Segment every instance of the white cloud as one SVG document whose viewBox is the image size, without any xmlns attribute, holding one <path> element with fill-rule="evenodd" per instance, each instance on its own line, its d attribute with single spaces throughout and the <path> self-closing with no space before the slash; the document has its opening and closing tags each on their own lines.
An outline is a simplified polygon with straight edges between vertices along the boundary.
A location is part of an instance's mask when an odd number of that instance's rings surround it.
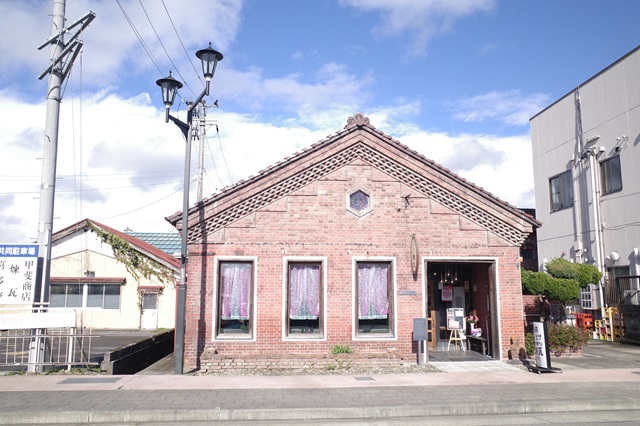
<svg viewBox="0 0 640 426">
<path fill-rule="evenodd" d="M 122 78 L 131 78 L 135 75 L 165 75 L 169 69 L 176 69 L 165 54 L 165 48 L 178 68 L 192 84 L 197 81 L 192 66 L 188 61 L 197 61 L 196 68 L 200 74 L 200 65 L 193 52 L 205 47 L 211 41 L 218 50 L 226 50 L 235 37 L 241 22 L 242 0 L 221 0 L 206 3 L 206 8 L 201 0 L 164 0 L 165 9 L 161 2 L 143 2 L 145 11 L 138 0 L 119 0 L 120 4 L 161 69 L 157 70 L 136 36 L 116 1 L 80 0 L 67 3 L 65 15 L 68 26 L 92 10 L 97 17 L 82 33 L 80 38 L 85 44 L 82 61 L 83 65 L 84 82 L 87 87 L 102 87 L 112 84 L 123 84 Z M 11 61 L 6 61 L 6 66 L 0 67 L 0 81 L 9 81 L 17 71 L 24 71 L 36 76 L 47 67 L 50 53 L 49 46 L 38 52 L 36 48 L 50 37 L 52 3 L 47 1 L 0 2 L 0 13 L 9 26 L 12 37 L 4 37 L 0 42 L 0 49 L 5 57 L 12 57 Z M 126 76 L 120 72 L 127 66 Z M 161 46 L 157 36 L 163 41 Z M 174 26 L 180 35 L 179 39 Z"/>
<path fill-rule="evenodd" d="M 528 125 L 530 118 L 548 105 L 550 101 L 550 96 L 540 93 L 524 94 L 519 90 L 510 90 L 512 91 L 500 92 L 495 91 L 468 98 L 459 100 L 455 102 L 450 106 L 455 112 L 454 117 L 459 120 L 467 122 L 481 122 L 489 120 L 499 121 L 506 125 L 517 126 L 523 126 Z"/>
<path fill-rule="evenodd" d="M 147 94 L 124 99 L 112 92 L 101 92 L 83 100 L 81 111 L 78 100 L 70 99 L 63 104 L 58 153 L 58 193 L 55 206 L 54 231 L 87 217 L 121 230 L 127 227 L 141 231 L 170 231 L 171 227 L 163 218 L 181 210 L 184 151 L 183 135 L 175 125 L 164 123 L 162 110 L 152 107 Z M 471 135 L 452 136 L 422 130 L 408 119 L 417 106 L 411 104 L 365 113 L 374 126 L 489 192 L 517 206 L 532 206 L 531 152 L 527 136 L 505 138 Z M 247 178 L 343 128 L 347 118 L 355 112 L 339 107 L 292 118 L 278 125 L 263 121 L 258 117 L 226 112 L 220 108 L 210 113 L 209 119 L 215 119 L 220 131 L 219 140 L 214 128 L 209 129 L 206 156 L 205 198 L 229 183 L 229 172 L 234 182 Z M 15 180 L 1 179 L 0 189 L 3 205 L 0 215 L 7 225 L 0 230 L 0 241 L 5 243 L 29 241 L 37 236 L 38 201 L 41 147 L 17 143 L 25 131 L 42 134 L 42 127 L 32 117 L 44 117 L 44 103 L 30 105 L 14 97 L 0 104 L 0 112 L 10 124 L 0 136 L 0 144 L 7 149 L 0 161 L 3 176 L 14 176 Z M 192 184 L 190 205 L 195 202 L 196 185 Z M 194 178 L 197 156 L 194 148 L 192 164 Z M 74 118 L 82 115 L 82 132 Z M 469 156 L 471 150 L 478 155 Z"/>
<path fill-rule="evenodd" d="M 342 6 L 355 8 L 367 12 L 371 11 L 378 12 L 383 24 L 373 29 L 374 33 L 386 37 L 394 37 L 408 33 L 412 38 L 408 51 L 408 56 L 425 56 L 429 42 L 435 37 L 451 30 L 453 23 L 475 13 L 492 10 L 495 5 L 495 0 L 396 0 L 392 1 L 384 0 L 339 0 Z"/>
<path fill-rule="evenodd" d="M 262 70 L 255 68 L 239 71 L 231 69 L 220 69 L 216 77 L 216 82 L 214 88 L 215 96 L 234 100 L 237 104 L 255 111 L 267 111 L 284 110 L 296 114 L 302 110 L 331 108 L 336 105 L 348 105 L 354 108 L 367 103 L 372 97 L 367 89 L 376 82 L 371 75 L 359 76 L 349 71 L 344 65 L 336 63 L 328 63 L 321 66 L 312 77 L 299 74 L 291 74 L 279 77 L 270 77 L 264 76 Z"/>
<path fill-rule="evenodd" d="M 181 210 L 185 144 L 180 131 L 173 123 L 165 124 L 155 80 L 156 70 L 132 32 L 116 2 L 84 1 L 68 2 L 67 19 L 71 22 L 93 9 L 98 17 L 83 34 L 86 49 L 69 79 L 61 107 L 54 231 L 87 217 L 118 229 L 158 232 L 173 230 L 163 218 Z M 212 99 L 220 98 L 220 108 L 211 110 L 208 118 L 219 126 L 209 128 L 205 156 L 205 197 L 236 181 L 249 177 L 343 128 L 348 117 L 359 111 L 367 116 L 375 127 L 501 198 L 519 206 L 532 206 L 531 152 L 527 136 L 504 138 L 481 135 L 452 135 L 426 131 L 413 121 L 421 112 L 420 101 L 397 99 L 380 108 L 369 103 L 376 78 L 367 71 L 355 71 L 342 63 L 328 62 L 309 74 L 266 75 L 259 67 L 238 70 L 230 56 L 219 67 L 212 85 Z M 46 107 L 43 99 L 47 84 L 34 79 L 47 65 L 48 52 L 33 52 L 49 35 L 51 3 L 50 2 L 0 2 L 0 11 L 11 24 L 23 20 L 25 25 L 11 25 L 17 42 L 0 40 L 0 48 L 7 52 L 7 67 L 0 68 L 0 144 L 3 148 L 0 165 L 0 243 L 24 243 L 37 237 L 42 148 Z M 441 32 L 452 21 L 492 6 L 492 1 L 461 2 L 344 0 L 341 4 L 382 13 L 389 34 L 411 33 L 426 47 L 428 31 Z M 222 51 L 231 45 L 241 23 L 242 1 L 220 0 L 204 8 L 199 0 L 164 0 L 188 52 L 203 48 L 203 35 Z M 460 119 L 477 120 L 496 119 L 520 123 L 523 119 L 512 111 L 545 101 L 534 97 L 517 102 L 524 97 L 512 92 L 463 100 L 455 104 Z M 143 2 L 173 58 L 182 58 L 179 65 L 187 75 L 195 76 L 160 2 Z M 172 68 L 136 0 L 119 0 L 153 52 L 162 70 Z M 40 99 L 26 99 L 24 88 L 32 83 Z M 172 111 L 185 121 L 185 106 L 175 104 Z M 195 177 L 197 148 L 194 144 L 192 168 Z M 195 203 L 196 185 L 192 184 L 190 204 Z M 296 57 L 301 60 L 314 53 L 303 51 Z M 14 83 L 15 75 L 31 75 Z M 117 92 L 127 85 L 130 95 Z M 234 102 L 233 113 L 224 108 Z"/>
<path fill-rule="evenodd" d="M 372 124 L 409 147 L 497 197 L 517 207 L 534 207 L 533 180 L 533 166 L 531 152 L 531 142 L 528 134 L 517 136 L 502 137 L 489 135 L 473 135 L 467 134 L 452 136 L 445 133 L 426 131 L 385 111 L 378 111 Z"/>
</svg>

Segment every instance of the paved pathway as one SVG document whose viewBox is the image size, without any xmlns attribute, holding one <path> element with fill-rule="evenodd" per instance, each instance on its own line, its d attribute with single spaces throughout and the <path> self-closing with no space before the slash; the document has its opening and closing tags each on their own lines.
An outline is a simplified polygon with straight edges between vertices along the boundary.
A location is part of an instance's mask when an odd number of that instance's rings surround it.
<svg viewBox="0 0 640 426">
<path fill-rule="evenodd" d="M 501 414 L 617 410 L 626 410 L 640 422 L 640 369 L 572 370 L 562 373 L 536 374 L 517 368 L 508 368 L 497 371 L 484 371 L 448 373 L 423 373 L 363 376 L 162 376 L 158 375 L 112 376 L 0 376 L 0 424 L 41 423 L 44 419 L 49 423 L 93 423 L 210 421 L 231 420 L 294 420 L 352 418 L 380 418 L 422 416 Z"/>
<path fill-rule="evenodd" d="M 314 419 L 379 419 L 451 416 L 557 413 L 617 411 L 624 412 L 630 423 L 640 420 L 640 347 L 594 341 L 583 358 L 565 359 L 552 365 L 562 369 L 561 373 L 534 374 L 517 365 L 497 361 L 430 363 L 444 372 L 427 372 L 407 374 L 362 374 L 287 376 L 223 376 L 167 375 L 174 365 L 170 358 L 144 374 L 125 376 L 76 376 L 54 375 L 0 376 L 0 424 L 32 424 L 45 422 L 50 424 L 125 423 L 136 424 L 166 422 L 170 423 L 261 420 L 302 422 Z"/>
</svg>

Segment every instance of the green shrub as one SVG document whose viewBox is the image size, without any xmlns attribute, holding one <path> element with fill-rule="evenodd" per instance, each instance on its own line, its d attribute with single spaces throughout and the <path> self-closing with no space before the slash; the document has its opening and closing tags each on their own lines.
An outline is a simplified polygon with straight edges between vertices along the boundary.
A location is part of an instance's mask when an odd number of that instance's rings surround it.
<svg viewBox="0 0 640 426">
<path fill-rule="evenodd" d="M 525 347 L 526 353 L 528 357 L 532 357 L 535 353 L 535 339 L 533 334 L 531 333 L 526 333 L 525 336 Z"/>
<path fill-rule="evenodd" d="M 579 298 L 580 292 L 580 285 L 578 281 L 573 279 L 563 279 L 551 278 L 548 284 L 546 295 L 550 298 L 559 300 L 564 303 Z"/>
<path fill-rule="evenodd" d="M 588 343 L 589 337 L 589 332 L 580 328 L 571 325 L 561 324 L 548 324 L 548 342 L 550 351 L 558 353 L 563 353 L 568 350 L 582 349 L 584 345 Z"/>
<path fill-rule="evenodd" d="M 547 273 L 553 277 L 557 278 L 570 279 L 578 279 L 578 273 L 577 269 L 574 264 L 565 259 L 561 258 L 555 258 L 550 261 L 546 263 L 545 268 Z"/>
<path fill-rule="evenodd" d="M 347 345 L 334 345 L 332 348 L 332 354 L 336 355 L 337 354 L 348 354 L 353 353 L 353 350 Z"/>
<path fill-rule="evenodd" d="M 599 283 L 601 279 L 603 274 L 598 269 L 595 265 L 587 264 L 577 264 L 578 274 L 578 280 L 580 284 L 580 287 L 584 288 L 589 284 L 595 284 Z"/>
<path fill-rule="evenodd" d="M 595 265 L 574 263 L 562 258 L 555 258 L 546 264 L 546 270 L 548 274 L 555 278 L 575 280 L 579 282 L 579 287 L 585 287 L 589 284 L 596 284 L 601 280 L 602 274 Z"/>
<path fill-rule="evenodd" d="M 521 269 L 521 273 L 522 285 L 524 291 L 530 294 L 546 294 L 547 283 L 551 277 L 547 274 L 543 272 L 534 272 Z"/>
<path fill-rule="evenodd" d="M 547 296 L 549 298 L 556 299 L 565 302 L 579 298 L 580 291 L 580 285 L 578 281 L 574 279 L 555 278 L 544 272 L 534 272 L 521 270 L 522 286 L 524 291 L 530 294 L 538 294 Z"/>
</svg>

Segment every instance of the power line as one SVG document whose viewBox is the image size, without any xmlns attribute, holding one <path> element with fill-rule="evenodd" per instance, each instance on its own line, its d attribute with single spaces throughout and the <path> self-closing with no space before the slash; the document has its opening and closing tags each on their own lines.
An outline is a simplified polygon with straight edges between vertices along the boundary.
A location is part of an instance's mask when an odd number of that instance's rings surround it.
<svg viewBox="0 0 640 426">
<path fill-rule="evenodd" d="M 118 217 L 130 214 L 139 211 L 166 199 L 179 192 L 183 190 L 181 188 L 151 203 L 133 210 L 113 216 L 101 218 L 98 220 L 101 221 Z"/>
<path fill-rule="evenodd" d="M 186 80 L 182 75 L 166 49 L 147 12 L 141 0 L 138 0 L 146 17 L 160 44 L 172 65 L 180 77 L 185 83 L 186 86 L 195 98 L 195 94 L 189 85 Z"/>
<path fill-rule="evenodd" d="M 209 154 L 212 160 L 212 164 L 216 175 L 220 184 L 220 185 L 224 186 L 224 184 L 217 169 L 214 156 L 212 152 L 208 137 L 205 132 L 205 140 L 207 148 L 208 148 Z"/>
<path fill-rule="evenodd" d="M 233 184 L 233 180 L 230 173 L 229 168 L 226 161 L 222 147 L 219 131 L 218 125 L 216 123 L 215 128 L 216 126 L 216 134 L 218 138 L 220 149 L 221 154 L 224 161 L 225 167 L 226 167 L 229 178 L 231 184 Z"/>
<path fill-rule="evenodd" d="M 143 188 L 148 187 L 169 185 L 176 184 L 180 183 L 182 181 L 168 181 L 156 183 L 140 185 L 131 185 L 114 187 L 100 188 L 84 188 L 80 190 L 75 189 L 65 190 L 57 188 L 55 193 L 73 193 L 78 192 L 83 193 L 99 191 L 109 191 L 125 189 Z M 39 193 L 39 191 L 13 191 L 9 192 L 0 192 L 0 195 L 32 194 Z"/>
<path fill-rule="evenodd" d="M 158 70 L 161 75 L 163 73 L 155 59 L 144 41 L 142 37 L 129 17 L 123 7 L 120 3 L 120 0 L 116 0 L 116 2 L 120 8 L 123 14 L 143 48 L 151 60 Z"/>
<path fill-rule="evenodd" d="M 180 43 L 187 58 L 193 69 L 195 74 L 200 81 L 203 85 L 203 88 L 205 83 L 203 82 L 201 77 L 198 71 L 193 63 L 192 56 L 188 53 L 173 21 L 164 1 L 165 0 L 161 0 L 164 8 L 169 20 Z"/>
</svg>

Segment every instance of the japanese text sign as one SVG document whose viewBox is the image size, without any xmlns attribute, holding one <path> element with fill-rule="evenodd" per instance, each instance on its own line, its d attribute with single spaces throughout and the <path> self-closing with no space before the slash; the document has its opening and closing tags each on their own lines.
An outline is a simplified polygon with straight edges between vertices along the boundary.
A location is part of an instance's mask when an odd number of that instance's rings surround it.
<svg viewBox="0 0 640 426">
<path fill-rule="evenodd" d="M 38 245 L 8 245 L 0 244 L 0 305 L 7 304 L 33 304 L 36 281 L 36 274 L 38 255 Z"/>
</svg>

